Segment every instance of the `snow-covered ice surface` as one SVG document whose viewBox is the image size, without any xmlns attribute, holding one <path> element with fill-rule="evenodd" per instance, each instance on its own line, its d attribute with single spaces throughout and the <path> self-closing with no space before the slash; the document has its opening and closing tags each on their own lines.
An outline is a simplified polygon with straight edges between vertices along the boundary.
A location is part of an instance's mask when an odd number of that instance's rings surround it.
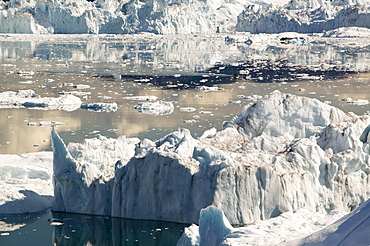
<svg viewBox="0 0 370 246">
<path fill-rule="evenodd" d="M 110 158 L 104 155 L 105 160 L 101 160 L 101 155 L 93 156 L 95 148 L 86 148 L 76 154 L 75 148 L 66 147 L 55 131 L 51 132 L 54 150 L 55 199 L 53 207 L 54 211 L 107 215 L 129 218 L 163 220 L 182 222 L 198 223 L 200 210 L 210 205 L 222 210 L 230 223 L 242 225 L 275 217 L 285 212 L 291 212 L 303 208 L 316 212 L 324 213 L 334 210 L 349 211 L 356 208 L 370 197 L 368 180 L 369 166 L 368 126 L 370 122 L 369 115 L 358 116 L 352 113 L 347 113 L 314 99 L 286 94 L 276 91 L 256 103 L 246 106 L 240 115 L 224 125 L 223 130 L 204 138 L 194 139 L 188 130 L 183 129 L 172 133 L 155 142 L 145 139 L 132 146 L 127 139 L 121 144 L 127 152 L 117 155 L 114 147 Z M 84 161 L 86 155 L 90 161 Z"/>
<path fill-rule="evenodd" d="M 52 152 L 39 152 L 20 155 L 1 155 L 0 170 L 0 214 L 30 213 L 45 210 L 50 208 L 52 204 L 53 196 L 52 171 Z"/>
<path fill-rule="evenodd" d="M 277 217 L 262 221 L 257 221 L 250 225 L 244 227 L 232 228 L 220 209 L 215 208 L 211 206 L 201 210 L 199 226 L 194 224 L 184 230 L 184 232 L 177 245 L 178 246 L 219 245 L 228 245 L 232 246 L 245 245 L 284 245 L 288 246 L 309 245 L 368 245 L 370 239 L 369 230 L 369 199 L 358 208 L 348 214 L 342 211 L 332 211 L 327 214 L 316 213 L 305 209 L 300 209 L 294 212 L 286 212 Z M 300 239 L 291 240 L 295 237 Z"/>
</svg>

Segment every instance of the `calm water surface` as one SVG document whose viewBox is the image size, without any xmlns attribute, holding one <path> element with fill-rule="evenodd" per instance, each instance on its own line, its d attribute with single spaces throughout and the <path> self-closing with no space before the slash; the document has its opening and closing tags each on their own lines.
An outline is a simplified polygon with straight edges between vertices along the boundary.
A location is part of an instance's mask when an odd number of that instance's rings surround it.
<svg viewBox="0 0 370 246">
<path fill-rule="evenodd" d="M 184 227 L 189 225 L 168 222 L 154 221 L 132 220 L 97 216 L 62 213 L 52 213 L 49 211 L 45 213 L 0 216 L 0 245 L 14 246 L 29 245 L 45 246 L 54 245 L 62 246 L 71 245 L 75 246 L 80 245 L 94 245 L 98 246 L 111 245 L 130 245 L 145 246 L 149 245 L 166 246 L 171 246 L 176 244 L 182 233 Z"/>
</svg>

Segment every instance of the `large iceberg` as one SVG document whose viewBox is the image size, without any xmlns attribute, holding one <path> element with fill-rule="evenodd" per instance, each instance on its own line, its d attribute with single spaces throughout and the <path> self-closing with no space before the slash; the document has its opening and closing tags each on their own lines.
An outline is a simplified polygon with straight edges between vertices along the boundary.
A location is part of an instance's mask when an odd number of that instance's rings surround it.
<svg viewBox="0 0 370 246">
<path fill-rule="evenodd" d="M 52 130 L 52 139 L 54 151 L 54 168 L 55 192 L 53 210 L 78 213 L 106 215 L 128 218 L 162 220 L 191 223 L 198 223 L 201 209 L 211 206 L 222 210 L 231 224 L 241 225 L 278 216 L 282 213 L 304 208 L 316 212 L 327 212 L 334 209 L 346 211 L 353 210 L 369 198 L 369 157 L 370 149 L 369 142 L 370 119 L 369 115 L 358 116 L 352 113 L 347 113 L 317 100 L 274 91 L 256 103 L 245 106 L 241 114 L 225 124 L 223 130 L 197 139 L 193 138 L 188 130 L 182 129 L 172 133 L 155 142 L 147 139 L 141 140 L 122 137 L 117 139 L 99 138 L 88 140 L 80 144 L 70 143 L 67 148 L 56 132 Z"/>
</svg>

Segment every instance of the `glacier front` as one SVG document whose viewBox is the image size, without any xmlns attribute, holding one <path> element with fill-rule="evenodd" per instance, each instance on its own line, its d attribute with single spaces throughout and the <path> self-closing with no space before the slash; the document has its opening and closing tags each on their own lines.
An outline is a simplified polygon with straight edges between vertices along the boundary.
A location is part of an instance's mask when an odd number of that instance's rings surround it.
<svg viewBox="0 0 370 246">
<path fill-rule="evenodd" d="M 70 143 L 67 147 L 56 132 L 52 129 L 52 139 L 54 154 L 54 178 L 55 182 L 53 210 L 77 213 L 107 215 L 127 218 L 161 220 L 190 223 L 198 223 L 201 209 L 212 206 L 223 211 L 230 224 L 241 225 L 278 216 L 282 213 L 296 210 L 302 208 L 315 212 L 327 212 L 333 209 L 347 211 L 353 210 L 370 197 L 369 187 L 370 121 L 369 115 L 358 116 L 352 113 L 347 113 L 317 100 L 274 91 L 257 102 L 244 107 L 242 113 L 229 122 L 225 122 L 222 130 L 217 132 L 213 130 L 199 138 L 193 138 L 188 130 L 182 129 L 172 133 L 157 141 L 147 139 L 125 138 L 112 139 L 103 137 L 92 139 L 87 139 L 81 143 Z"/>
<path fill-rule="evenodd" d="M 192 34 L 197 33 L 208 34 L 221 32 L 228 33 L 239 31 L 258 33 L 275 33 L 288 31 L 301 32 L 321 32 L 341 27 L 348 27 L 353 26 L 370 28 L 369 0 L 345 0 L 337 1 L 315 0 L 281 0 L 277 1 L 269 0 L 219 0 L 215 1 L 205 0 L 129 0 L 122 1 L 104 0 L 88 1 L 84 0 L 72 1 L 55 0 L 51 1 L 27 0 L 11 0 L 7 1 L 0 1 L 0 33 L 70 34 L 130 34 L 144 32 L 160 34 Z"/>
</svg>

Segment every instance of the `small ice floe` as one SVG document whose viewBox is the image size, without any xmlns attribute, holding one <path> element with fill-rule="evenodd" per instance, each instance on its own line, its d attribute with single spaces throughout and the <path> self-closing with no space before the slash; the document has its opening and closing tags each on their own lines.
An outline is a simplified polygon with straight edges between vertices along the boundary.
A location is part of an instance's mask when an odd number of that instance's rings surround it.
<svg viewBox="0 0 370 246">
<path fill-rule="evenodd" d="M 244 99 L 253 101 L 257 101 L 263 98 L 261 97 L 263 96 L 257 95 L 252 95 L 250 96 L 244 96 Z M 243 96 L 242 94 L 241 96 Z"/>
<path fill-rule="evenodd" d="M 87 89 L 91 87 L 89 85 L 79 84 L 77 85 L 73 85 L 70 87 L 77 89 Z"/>
<path fill-rule="evenodd" d="M 192 120 L 184 120 L 184 124 L 185 123 L 193 124 L 197 122 L 195 119 L 190 119 Z"/>
<path fill-rule="evenodd" d="M 369 104 L 369 100 L 359 99 L 355 100 L 351 98 L 345 98 L 341 100 L 344 101 L 347 103 L 360 106 L 364 105 L 368 105 Z"/>
<path fill-rule="evenodd" d="M 26 81 L 21 81 L 18 83 L 23 84 L 31 84 L 34 82 L 32 80 L 28 80 Z"/>
<path fill-rule="evenodd" d="M 181 112 L 192 112 L 196 111 L 196 108 L 190 107 L 183 107 L 179 109 Z"/>
<path fill-rule="evenodd" d="M 117 103 L 113 102 L 114 103 L 93 103 L 81 105 L 82 110 L 83 109 L 86 109 L 90 111 L 99 112 L 115 112 L 118 108 Z"/>
<path fill-rule="evenodd" d="M 29 126 L 34 126 L 47 127 L 59 125 L 65 125 L 65 123 L 54 121 L 41 121 L 37 122 L 30 122 L 26 124 Z"/>
<path fill-rule="evenodd" d="M 75 91 L 68 91 L 70 92 L 62 91 L 64 92 L 59 92 L 59 94 L 63 95 L 67 95 L 82 96 L 91 95 L 91 92 L 87 92 Z"/>
<path fill-rule="evenodd" d="M 48 220 L 52 223 L 49 225 L 54 226 L 63 226 L 64 224 L 62 220 L 61 219 L 57 219 L 53 218 L 53 219 Z"/>
<path fill-rule="evenodd" d="M 147 102 L 140 103 L 134 107 L 138 112 L 147 114 L 158 115 L 167 115 L 171 114 L 174 110 L 174 106 L 172 102 L 160 101 L 159 101 L 151 103 Z"/>
<path fill-rule="evenodd" d="M 218 91 L 219 89 L 220 88 L 215 86 L 215 87 L 206 86 L 203 86 L 199 87 L 199 90 L 205 92 L 214 91 Z"/>
<path fill-rule="evenodd" d="M 33 71 L 26 71 L 20 70 L 16 72 L 18 73 L 17 74 L 21 75 L 22 76 L 32 76 L 36 73 Z"/>
<path fill-rule="evenodd" d="M 158 99 L 158 97 L 156 96 L 130 96 L 128 97 L 124 97 L 123 99 L 129 100 L 144 101 L 154 101 Z"/>
<path fill-rule="evenodd" d="M 78 109 L 82 103 L 80 98 L 72 95 L 68 95 L 57 97 L 59 98 L 45 97 L 43 98 L 32 90 L 19 90 L 18 92 L 8 91 L 0 93 L 0 108 L 28 108 L 48 110 L 59 110 L 72 111 Z"/>
</svg>

